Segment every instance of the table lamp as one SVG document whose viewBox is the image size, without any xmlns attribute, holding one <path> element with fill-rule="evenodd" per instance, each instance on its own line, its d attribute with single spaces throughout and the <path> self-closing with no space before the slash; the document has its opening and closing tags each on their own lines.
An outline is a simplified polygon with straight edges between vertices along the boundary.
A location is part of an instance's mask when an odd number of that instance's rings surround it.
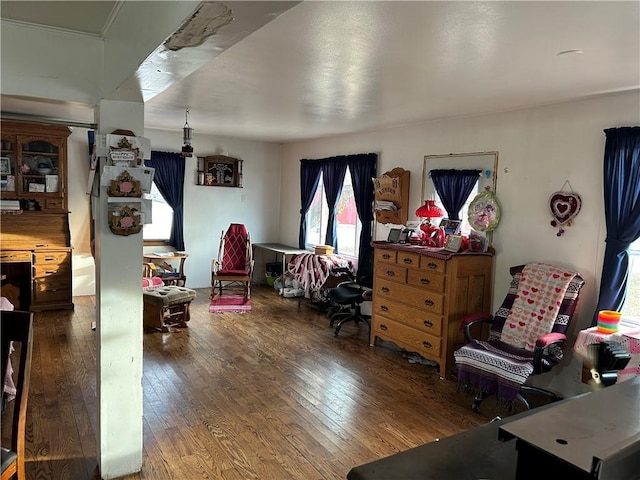
<svg viewBox="0 0 640 480">
<path fill-rule="evenodd" d="M 444 243 L 444 231 L 430 222 L 434 218 L 439 218 L 444 216 L 443 210 L 436 205 L 434 199 L 424 201 L 426 202 L 418 208 L 415 213 L 417 217 L 423 219 L 419 229 L 423 232 L 423 239 L 422 244 L 426 246 L 438 247 L 442 247 Z"/>
</svg>

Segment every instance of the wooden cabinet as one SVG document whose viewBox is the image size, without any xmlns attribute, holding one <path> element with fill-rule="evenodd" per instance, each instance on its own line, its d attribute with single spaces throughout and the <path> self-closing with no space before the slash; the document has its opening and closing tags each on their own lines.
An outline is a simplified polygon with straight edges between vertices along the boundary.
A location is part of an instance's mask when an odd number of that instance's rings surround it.
<svg viewBox="0 0 640 480">
<path fill-rule="evenodd" d="M 375 345 L 376 338 L 390 341 L 407 350 L 418 353 L 428 359 L 438 362 L 441 378 L 449 377 L 454 366 L 453 351 L 465 343 L 460 321 L 465 314 L 491 311 L 492 270 L 493 258 L 488 255 L 461 254 L 430 256 L 425 248 L 387 245 L 375 248 L 373 305 L 370 345 Z"/>
<path fill-rule="evenodd" d="M 67 127 L 50 125 L 41 125 L 22 122 L 3 121 L 1 126 L 0 179 L 0 199 L 5 200 L 17 200 L 22 210 L 56 212 L 67 212 L 66 188 L 67 138 L 71 132 Z"/>
<path fill-rule="evenodd" d="M 385 224 L 390 224 L 405 225 L 408 219 L 409 205 L 410 172 L 400 167 L 397 167 L 374 179 L 375 211 L 375 217 L 377 222 Z M 388 210 L 383 204 L 383 202 L 391 202 L 394 206 L 395 210 Z"/>
<path fill-rule="evenodd" d="M 20 289 L 20 308 L 35 311 L 54 309 L 72 309 L 72 282 L 71 247 L 67 205 L 67 138 L 71 132 L 68 127 L 20 122 L 2 121 L 1 128 L 0 195 L 2 211 L 2 228 L 0 232 L 0 260 L 2 272 L 10 272 L 6 281 Z"/>
</svg>

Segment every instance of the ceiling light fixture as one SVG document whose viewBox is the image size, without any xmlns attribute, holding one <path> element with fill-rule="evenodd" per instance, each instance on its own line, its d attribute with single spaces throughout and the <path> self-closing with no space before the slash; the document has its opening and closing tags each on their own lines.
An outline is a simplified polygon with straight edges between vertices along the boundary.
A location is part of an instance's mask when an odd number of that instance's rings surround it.
<svg viewBox="0 0 640 480">
<path fill-rule="evenodd" d="M 558 52 L 556 55 L 559 56 L 567 55 L 572 54 L 582 54 L 584 53 L 583 50 L 577 49 L 569 49 L 571 50 L 566 50 Z"/>
<path fill-rule="evenodd" d="M 185 157 L 191 157 L 193 152 L 193 148 L 191 144 L 192 138 L 192 134 L 193 130 L 188 123 L 188 118 L 189 110 L 187 107 L 185 114 L 185 123 L 183 129 L 183 145 L 181 151 L 181 155 Z"/>
</svg>

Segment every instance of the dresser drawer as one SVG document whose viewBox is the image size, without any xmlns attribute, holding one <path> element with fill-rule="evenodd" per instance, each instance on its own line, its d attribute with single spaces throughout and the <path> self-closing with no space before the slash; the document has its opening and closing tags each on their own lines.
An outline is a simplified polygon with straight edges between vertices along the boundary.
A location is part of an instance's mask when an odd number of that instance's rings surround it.
<svg viewBox="0 0 640 480">
<path fill-rule="evenodd" d="M 32 253 L 29 251 L 2 251 L 0 254 L 0 262 L 7 262 L 5 263 L 14 262 L 32 262 Z"/>
<path fill-rule="evenodd" d="M 392 250 L 379 249 L 375 249 L 375 264 L 378 265 L 378 263 L 389 263 L 396 264 L 397 252 Z"/>
<path fill-rule="evenodd" d="M 373 307 L 372 313 L 387 318 L 428 333 L 435 336 L 440 337 L 442 330 L 442 316 L 433 315 L 421 309 L 413 308 L 381 296 L 374 296 Z"/>
<path fill-rule="evenodd" d="M 408 269 L 407 274 L 407 284 L 422 287 L 440 293 L 444 293 L 445 289 L 445 276 L 432 272 L 421 270 Z"/>
<path fill-rule="evenodd" d="M 65 263 L 69 261 L 71 256 L 71 253 L 67 251 L 53 251 L 49 252 L 35 252 L 35 263 L 36 267 L 40 266 L 51 265 L 57 265 Z"/>
<path fill-rule="evenodd" d="M 424 289 L 397 283 L 378 277 L 374 284 L 373 297 L 380 296 L 393 299 L 401 302 L 410 307 L 418 308 L 437 315 L 443 314 L 444 302 L 444 295 Z"/>
<path fill-rule="evenodd" d="M 70 270 L 70 265 L 67 263 L 63 264 L 55 264 L 35 266 L 34 269 L 33 279 L 45 278 L 58 275 L 69 276 L 71 275 Z"/>
<path fill-rule="evenodd" d="M 406 279 L 407 272 L 407 268 L 398 265 L 386 264 L 382 264 L 375 268 L 376 277 L 383 279 L 390 280 L 396 282 L 405 283 Z"/>
<path fill-rule="evenodd" d="M 37 287 L 35 288 L 33 293 L 34 297 L 34 303 L 66 302 L 71 302 L 71 285 L 57 285 L 44 287 L 42 284 L 37 284 Z"/>
<path fill-rule="evenodd" d="M 443 274 L 446 272 L 446 264 L 447 266 L 446 260 L 439 259 L 431 257 L 426 256 L 422 256 L 420 260 L 420 269 Z"/>
<path fill-rule="evenodd" d="M 427 333 L 381 317 L 375 316 L 372 328 L 373 335 L 396 342 L 400 346 L 405 348 L 410 351 L 417 352 L 424 356 L 439 358 L 441 350 L 441 339 Z"/>
<path fill-rule="evenodd" d="M 419 268 L 420 264 L 420 255 L 412 252 L 398 251 L 397 254 L 397 264 L 405 266 L 411 268 Z"/>
</svg>

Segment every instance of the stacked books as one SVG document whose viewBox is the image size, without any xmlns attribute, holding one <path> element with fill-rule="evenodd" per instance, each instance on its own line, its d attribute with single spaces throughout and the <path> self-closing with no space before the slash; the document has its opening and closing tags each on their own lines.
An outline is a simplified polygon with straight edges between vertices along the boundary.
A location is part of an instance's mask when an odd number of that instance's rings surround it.
<svg viewBox="0 0 640 480">
<path fill-rule="evenodd" d="M 20 203 L 19 200 L 12 200 L 0 199 L 0 212 L 5 213 L 16 213 L 21 211 Z"/>
</svg>

